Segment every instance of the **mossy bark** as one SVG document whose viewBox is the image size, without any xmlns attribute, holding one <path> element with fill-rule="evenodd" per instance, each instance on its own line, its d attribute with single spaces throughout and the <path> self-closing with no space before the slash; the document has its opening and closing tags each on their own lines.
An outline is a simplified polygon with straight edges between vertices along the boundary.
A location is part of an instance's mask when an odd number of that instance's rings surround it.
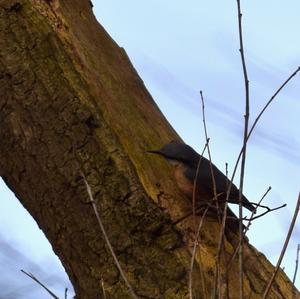
<svg viewBox="0 0 300 299">
<path fill-rule="evenodd" d="M 103 298 L 102 281 L 107 298 L 131 298 L 116 267 L 104 241 L 80 175 L 81 170 L 90 184 L 102 219 L 113 247 L 127 276 L 139 298 L 188 298 L 188 276 L 191 253 L 193 223 L 189 218 L 178 225 L 172 225 L 174 221 L 190 210 L 190 202 L 179 191 L 174 183 L 169 166 L 161 159 L 146 154 L 146 150 L 159 147 L 173 139 L 180 139 L 163 116 L 147 91 L 122 48 L 118 46 L 95 20 L 89 0 L 22 0 L 18 1 L 0 0 L 0 175 L 43 230 L 63 264 L 74 286 L 77 298 L 84 299 Z M 199 267 L 195 265 L 194 293 L 200 298 L 206 298 L 213 288 L 215 261 L 220 224 L 208 218 L 204 223 L 201 239 L 201 264 L 199 253 L 196 260 L 203 270 L 204 289 L 198 271 Z M 245 291 L 247 298 L 252 291 L 252 298 L 260 298 L 273 269 L 272 265 L 250 245 L 245 244 Z M 268 298 L 292 298 L 292 284 L 281 271 Z M 238 270 L 235 262 L 228 275 L 228 286 L 230 298 L 238 298 Z M 228 231 L 225 242 L 224 261 L 229 259 L 237 243 L 237 235 Z"/>
</svg>

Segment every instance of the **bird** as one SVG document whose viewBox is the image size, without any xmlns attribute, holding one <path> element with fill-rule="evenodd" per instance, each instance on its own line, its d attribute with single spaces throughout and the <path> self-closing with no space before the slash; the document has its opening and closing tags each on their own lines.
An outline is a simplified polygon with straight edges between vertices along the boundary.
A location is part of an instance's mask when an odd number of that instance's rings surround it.
<svg viewBox="0 0 300 299">
<path fill-rule="evenodd" d="M 207 159 L 199 154 L 190 146 L 184 143 L 176 141 L 172 141 L 157 150 L 149 150 L 148 153 L 156 154 L 164 158 L 173 166 L 175 179 L 180 190 L 191 199 L 193 198 L 194 182 L 197 176 L 195 198 L 197 202 L 207 203 L 209 200 L 214 198 L 214 188 L 213 177 L 214 177 L 218 203 L 219 202 L 225 203 L 227 191 L 230 181 L 216 166 Z M 228 200 L 229 203 L 239 204 L 239 189 L 233 184 L 232 184 Z M 254 212 L 256 208 L 254 206 L 243 194 L 242 197 L 242 205 L 250 211 Z M 197 174 L 198 162 L 199 164 L 199 169 Z"/>
</svg>

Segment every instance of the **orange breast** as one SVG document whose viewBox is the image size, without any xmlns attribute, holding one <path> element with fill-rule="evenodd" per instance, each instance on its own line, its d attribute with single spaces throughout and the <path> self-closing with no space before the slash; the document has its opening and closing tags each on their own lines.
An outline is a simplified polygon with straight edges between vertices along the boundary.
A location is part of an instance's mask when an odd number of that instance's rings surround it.
<svg viewBox="0 0 300 299">
<path fill-rule="evenodd" d="M 183 164 L 179 163 L 178 164 L 174 166 L 174 173 L 175 179 L 181 191 L 192 200 L 193 194 L 193 182 L 189 181 L 184 174 L 186 169 L 186 168 Z M 196 201 L 208 201 L 212 199 L 213 198 L 213 194 L 211 194 L 211 191 L 206 189 L 204 186 L 201 186 L 201 182 L 198 182 L 198 184 L 196 187 Z"/>
<path fill-rule="evenodd" d="M 192 197 L 193 193 L 193 182 L 191 182 L 185 177 L 184 173 L 186 168 L 185 167 L 183 164 L 179 164 L 175 166 L 174 176 L 177 183 L 182 192 L 188 196 L 188 197 Z"/>
</svg>

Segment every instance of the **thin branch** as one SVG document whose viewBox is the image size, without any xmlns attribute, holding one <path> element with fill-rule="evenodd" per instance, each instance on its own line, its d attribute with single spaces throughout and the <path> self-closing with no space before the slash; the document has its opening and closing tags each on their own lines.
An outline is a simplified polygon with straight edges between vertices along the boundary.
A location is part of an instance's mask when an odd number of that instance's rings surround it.
<svg viewBox="0 0 300 299">
<path fill-rule="evenodd" d="M 296 260 L 295 265 L 295 269 L 293 277 L 293 290 L 292 299 L 296 299 L 296 296 L 297 290 L 295 286 L 297 274 L 298 269 L 299 259 L 300 244 L 299 243 L 297 247 Z"/>
<path fill-rule="evenodd" d="M 286 207 L 286 204 L 283 204 L 283 205 L 273 208 L 271 208 L 267 207 L 267 211 L 264 212 L 258 215 L 251 218 L 245 217 L 241 220 L 246 221 L 248 222 L 248 223 L 253 221 L 254 220 L 258 219 L 264 216 L 269 213 L 283 208 Z M 240 219 L 234 216 L 227 216 L 227 219 L 238 221 L 240 221 Z M 245 235 L 244 231 L 247 229 L 247 228 L 244 227 L 243 234 L 244 237 Z M 211 208 L 216 208 L 214 207 L 213 207 Z"/>
<path fill-rule="evenodd" d="M 298 244 L 297 249 L 296 260 L 295 265 L 295 269 L 293 277 L 293 281 L 292 281 L 295 286 L 295 284 L 297 275 L 299 260 L 300 244 Z"/>
<path fill-rule="evenodd" d="M 107 299 L 106 293 L 104 285 L 104 282 L 102 278 L 101 279 L 101 285 L 103 294 L 103 298 L 106 299 Z"/>
<path fill-rule="evenodd" d="M 97 208 L 96 204 L 94 200 L 90 186 L 87 181 L 83 173 L 81 171 L 81 175 L 83 179 L 86 186 L 87 192 L 89 196 L 90 200 L 100 228 L 104 237 L 106 244 L 107 245 L 117 267 L 120 273 L 120 274 L 128 288 L 131 295 L 133 299 L 138 299 L 138 298 L 126 277 L 125 273 L 124 273 L 117 257 L 113 249 L 106 232 L 99 214 Z"/>
<path fill-rule="evenodd" d="M 192 208 L 193 217 L 194 221 L 194 225 L 195 225 L 196 205 L 196 201 L 197 183 L 199 175 L 200 167 L 204 152 L 207 147 L 210 162 L 211 172 L 213 179 L 213 185 L 215 197 L 216 199 L 216 186 L 213 173 L 211 160 L 211 156 L 209 147 L 209 143 L 210 139 L 208 137 L 206 124 L 205 117 L 205 112 L 204 101 L 202 91 L 200 91 L 201 98 L 202 102 L 202 110 L 203 122 L 205 134 L 206 141 L 202 154 L 199 159 L 197 166 L 195 178 L 193 184 Z M 209 206 L 208 205 L 201 217 L 195 239 L 194 244 L 193 252 L 191 260 L 189 280 L 189 291 L 190 299 L 193 299 L 192 290 L 192 276 L 194 263 L 200 230 L 202 226 L 205 216 L 209 208 Z M 204 283 L 204 275 L 202 267 L 200 267 L 200 272 L 203 288 L 203 292 L 206 293 L 206 291 Z"/>
<path fill-rule="evenodd" d="M 252 221 L 260 218 L 271 212 L 281 209 L 287 206 L 287 204 L 281 204 L 283 205 L 273 208 L 271 208 L 267 206 L 261 205 L 259 206 L 266 209 L 266 211 L 256 216 L 253 215 L 257 215 L 253 212 L 249 219 L 247 216 L 242 219 L 243 221 L 247 221 L 247 225 L 244 229 L 244 234 L 245 236 L 245 232 L 249 230 L 249 225 Z M 196 207 L 195 212 L 197 212 L 204 208 L 208 207 L 217 211 L 219 209 L 211 203 L 204 203 L 199 206 Z M 174 225 L 176 225 L 184 220 L 189 217 L 193 215 L 193 213 L 189 212 L 172 223 Z M 232 216 L 227 216 L 227 213 L 225 218 L 238 221 L 240 219 Z M 224 212 L 219 213 L 222 217 L 224 216 Z"/>
<path fill-rule="evenodd" d="M 206 149 L 208 147 L 209 139 L 207 139 L 205 145 L 203 149 L 197 165 L 196 173 L 195 178 L 193 183 L 193 187 L 192 204 L 192 209 L 193 219 L 195 219 L 196 213 L 196 196 L 197 186 L 197 182 L 199 175 L 200 167 L 203 156 Z M 196 228 L 196 224 L 194 222 L 194 229 Z"/>
<path fill-rule="evenodd" d="M 198 245 L 198 240 L 203 223 L 205 217 L 207 212 L 208 212 L 209 206 L 207 206 L 205 210 L 200 219 L 196 235 L 194 243 L 192 255 L 191 260 L 189 276 L 189 298 L 192 299 L 193 299 L 192 284 L 193 279 L 192 278 L 194 263 L 196 254 L 196 250 Z M 205 285 L 204 287 L 203 285 L 204 289 L 203 291 L 205 292 Z"/>
<path fill-rule="evenodd" d="M 217 197 L 216 183 L 214 174 L 213 170 L 211 154 L 209 146 L 209 143 L 207 147 L 210 165 L 210 170 L 212 179 L 213 187 L 214 198 L 213 199 L 216 203 L 217 211 L 217 215 L 219 222 L 221 222 L 220 217 L 220 212 Z M 206 140 L 209 140 L 208 137 L 206 122 L 205 113 L 205 106 L 203 94 L 202 90 L 200 90 L 200 93 L 202 105 L 202 117 L 205 135 Z M 218 283 L 218 273 L 220 268 L 219 263 L 221 261 L 217 260 L 216 267 L 217 268 L 216 273 L 216 280 Z M 215 289 L 220 289 L 220 286 L 216 286 Z"/>
<path fill-rule="evenodd" d="M 214 195 L 213 201 L 215 201 L 218 208 L 216 184 L 214 175 L 213 170 L 211 155 L 209 144 L 209 140 L 207 130 L 205 115 L 205 107 L 203 93 L 204 92 L 200 91 L 201 100 L 202 104 L 202 117 L 205 135 L 206 143 L 202 154 L 198 162 L 193 188 L 193 217 L 195 220 L 196 208 L 196 196 L 197 184 L 202 157 L 205 150 L 207 147 L 210 165 L 210 169 L 212 178 L 213 189 Z M 193 297 L 192 290 L 192 275 L 197 246 L 198 244 L 198 240 L 203 221 L 210 206 L 210 204 L 208 204 L 204 212 L 201 217 L 197 231 L 195 240 L 194 245 L 191 261 L 189 280 L 189 293 L 190 299 L 194 298 Z M 200 272 L 203 286 L 203 291 L 206 297 L 206 291 L 204 283 L 204 272 Z M 186 218 L 186 217 L 180 219 L 182 220 Z M 218 213 L 218 219 L 219 217 L 219 211 Z M 202 268 L 199 269 L 202 271 Z"/>
<path fill-rule="evenodd" d="M 231 267 L 232 263 L 236 256 L 239 250 L 239 248 L 240 244 L 239 243 L 237 247 L 236 247 L 234 252 L 231 257 L 229 262 L 227 263 L 226 270 L 226 274 L 224 275 L 228 276 L 228 273 Z M 244 236 L 246 236 L 247 231 L 248 231 L 251 224 L 252 219 L 253 218 L 257 211 L 256 208 L 252 213 L 250 217 L 250 219 L 251 221 L 248 222 L 246 227 L 244 231 Z M 267 190 L 263 195 L 259 201 L 256 205 L 258 206 L 262 206 L 261 204 L 264 199 L 270 191 L 271 190 L 271 186 L 269 186 Z M 269 208 L 266 206 L 265 206 L 265 207 Z"/>
<path fill-rule="evenodd" d="M 244 137 L 244 142 L 236 161 L 231 178 L 227 191 L 222 221 L 218 246 L 218 254 L 219 256 L 222 248 L 225 228 L 227 216 L 228 200 L 229 200 L 230 192 L 237 169 L 241 156 L 244 155 L 246 145 L 258 122 L 271 103 L 273 102 L 276 97 L 281 91 L 289 82 L 300 70 L 300 67 L 298 67 L 282 84 L 275 92 L 268 101 L 263 108 L 256 118 L 250 129 L 248 135 L 247 133 L 246 139 L 246 141 Z M 239 12 L 239 23 L 241 23 L 241 18 L 242 16 Z M 247 80 L 247 76 L 245 79 L 245 84 Z M 242 290 L 243 289 L 240 285 L 240 289 Z M 240 4 L 239 0 L 238 2 L 238 6 Z M 241 197 L 239 200 L 241 204 Z M 240 247 L 239 245 L 237 249 Z M 242 39 L 239 40 L 242 41 Z M 243 49 L 242 46 L 241 49 Z M 240 13 L 240 8 L 239 11 Z M 247 83 L 246 86 L 248 85 Z M 240 235 L 241 237 L 241 232 Z"/>
<path fill-rule="evenodd" d="M 225 166 L 225 170 L 226 178 L 228 179 L 228 164 L 226 161 Z M 226 182 L 228 185 L 228 181 L 227 179 Z M 227 187 L 228 187 L 229 186 L 227 186 Z"/>
<path fill-rule="evenodd" d="M 244 228 L 243 237 L 244 237 L 249 229 L 250 223 L 252 223 L 252 221 L 262 217 L 269 213 L 285 207 L 286 207 L 286 203 L 278 207 L 272 208 L 267 207 L 267 211 L 259 215 L 250 217 L 250 218 L 245 217 L 241 220 L 249 222 L 247 223 L 249 224 L 245 227 Z M 227 269 L 228 269 L 226 273 L 228 272 L 231 264 L 238 252 L 239 251 L 240 243 L 239 243 L 234 252 L 230 260 L 227 265 Z M 230 216 L 227 216 L 227 220 L 228 219 L 239 221 L 240 220 Z"/>
<path fill-rule="evenodd" d="M 256 219 L 254 218 L 257 212 L 257 208 L 264 208 L 270 211 L 273 210 L 266 206 L 261 204 L 264 199 L 271 190 L 272 188 L 270 185 L 268 188 L 261 198 L 258 203 L 250 203 L 257 207 L 252 212 L 250 218 L 250 220 L 247 225 L 244 231 L 244 237 L 252 224 L 252 220 Z M 275 209 L 279 209 L 280 208 L 275 208 Z M 279 207 L 281 208 L 282 207 L 284 206 Z"/>
<path fill-rule="evenodd" d="M 220 215 L 219 206 L 218 202 L 217 197 L 216 183 L 212 165 L 212 160 L 209 146 L 208 144 L 207 150 L 208 148 L 208 153 L 210 165 L 210 170 L 212 179 L 213 187 L 213 192 L 214 196 L 213 200 L 216 202 L 217 212 L 218 221 L 220 222 Z M 201 89 L 200 93 L 202 105 L 202 116 L 204 129 L 205 135 L 206 140 L 208 140 L 208 136 L 206 124 L 205 113 L 205 107 L 203 93 Z M 217 269 L 219 272 L 220 267 L 218 259 L 217 262 Z M 218 275 L 216 272 L 216 277 L 218 277 Z M 218 290 L 220 287 L 219 285 L 219 287 Z"/>
<path fill-rule="evenodd" d="M 269 213 L 283 208 L 287 206 L 287 204 L 281 204 L 283 205 L 273 208 L 266 207 L 267 210 L 264 212 L 256 216 L 252 216 L 251 218 L 244 217 L 243 220 L 244 221 L 248 221 L 248 223 L 251 223 L 252 221 L 262 217 Z M 247 229 L 248 231 L 248 228 Z"/>
<path fill-rule="evenodd" d="M 254 211 L 253 212 L 255 215 L 256 213 L 258 208 L 270 209 L 270 207 L 265 205 L 263 205 L 259 202 L 257 203 L 253 202 L 249 202 L 256 207 Z M 265 196 L 271 189 L 271 188 L 270 186 L 264 195 Z"/>
<path fill-rule="evenodd" d="M 29 277 L 37 283 L 47 291 L 53 298 L 58 299 L 60 298 L 58 297 L 48 288 L 41 282 L 31 273 L 29 271 L 29 273 L 21 269 L 21 272 L 28 276 Z"/>
<path fill-rule="evenodd" d="M 215 277 L 214 288 L 214 293 L 213 298 L 216 298 L 216 292 L 218 288 L 220 277 L 220 268 L 221 254 L 223 247 L 224 241 L 225 229 L 227 217 L 228 203 L 228 199 L 226 199 L 224 206 L 222 220 L 220 232 L 219 237 L 218 247 L 217 254 L 216 273 Z M 227 164 L 226 167 L 226 177 L 228 172 L 227 168 Z M 227 189 L 227 193 L 229 189 L 229 186 L 227 186 L 228 190 Z"/>
<path fill-rule="evenodd" d="M 297 68 L 280 86 L 270 98 L 256 118 L 250 129 L 247 137 L 247 141 L 248 141 L 256 126 L 258 122 L 264 113 L 277 96 L 291 80 L 294 76 L 295 77 L 300 70 L 300 67 L 297 67 Z M 221 237 L 225 228 L 227 205 L 229 199 L 230 193 L 235 175 L 244 149 L 244 147 L 242 147 L 237 158 L 233 171 L 227 191 L 226 200 L 224 209 L 222 225 L 222 229 L 220 233 L 219 245 L 217 246 L 220 248 L 222 244 L 223 240 Z"/>
<path fill-rule="evenodd" d="M 63 298 L 67 299 L 67 296 L 68 288 L 65 288 L 65 297 Z"/>
<path fill-rule="evenodd" d="M 255 216 L 250 217 L 249 219 L 246 217 L 243 218 L 243 221 L 248 221 L 248 223 L 246 227 L 244 229 L 243 235 L 244 237 L 249 229 L 250 225 L 252 222 L 252 221 L 262 217 L 269 213 L 274 211 L 285 207 L 287 205 L 285 204 L 284 204 L 280 206 L 275 208 L 267 208 L 269 209 L 265 212 L 261 214 L 254 217 Z M 240 244 L 239 243 L 235 250 L 228 264 L 227 263 L 227 267 L 229 267 L 238 252 Z M 230 217 L 229 217 L 227 218 L 232 218 Z"/>
<path fill-rule="evenodd" d="M 247 141 L 248 141 L 256 126 L 263 114 L 269 106 L 275 99 L 276 97 L 283 88 L 290 82 L 293 77 L 295 77 L 300 70 L 299 66 L 280 86 L 271 97 L 265 105 L 261 111 L 256 118 L 250 129 L 247 137 Z M 227 207 L 227 203 L 229 199 L 231 187 L 232 187 L 233 182 L 237 169 L 239 162 L 243 152 L 243 147 L 242 147 L 236 161 L 230 181 L 227 191 L 225 206 L 224 211 L 226 211 Z M 226 221 L 226 214 L 225 212 L 222 219 Z M 222 229 L 226 228 L 225 227 L 225 223 L 222 223 Z M 219 244 L 220 242 L 221 244 L 222 240 L 220 237 Z M 222 235 L 222 234 L 223 233 L 219 234 Z M 220 243 L 219 246 L 220 248 Z"/>
<path fill-rule="evenodd" d="M 206 208 L 208 206 L 210 208 L 216 209 L 218 208 L 214 205 L 213 204 L 213 200 L 212 198 L 209 202 L 205 202 L 201 203 L 197 206 L 195 208 L 195 216 L 197 212 L 201 211 L 201 209 Z M 174 225 L 176 225 L 181 222 L 187 218 L 191 216 L 193 216 L 193 211 L 191 212 L 189 212 L 184 215 L 173 222 L 171 223 Z M 196 229 L 195 230 L 196 232 Z"/>
<path fill-rule="evenodd" d="M 219 237 L 218 247 L 217 254 L 216 273 L 215 277 L 214 288 L 214 293 L 213 298 L 216 298 L 216 293 L 219 288 L 217 287 L 220 285 L 220 281 L 221 275 L 220 271 L 221 255 L 224 243 L 225 229 L 227 217 L 228 203 L 228 201 L 226 201 L 224 205 L 222 220 L 220 232 Z"/>
<path fill-rule="evenodd" d="M 198 252 L 199 258 L 198 266 L 200 273 L 201 286 L 203 291 L 204 297 L 204 298 L 208 298 L 207 288 L 206 283 L 205 277 L 205 273 L 203 269 L 203 262 L 201 249 L 200 244 L 199 244 L 198 245 Z M 199 243 L 200 243 L 201 242 L 200 235 L 199 236 Z"/>
<path fill-rule="evenodd" d="M 300 204 L 300 191 L 298 197 L 298 198 L 294 213 L 286 238 L 285 242 L 283 246 L 282 250 L 272 276 L 264 292 L 263 299 L 267 298 L 268 295 L 270 291 L 272 285 L 274 281 L 280 267 L 281 263 L 286 251 L 288 244 L 294 228 L 297 218 L 299 212 Z"/>
<path fill-rule="evenodd" d="M 243 145 L 237 158 L 233 171 L 227 191 L 225 203 L 220 234 L 218 246 L 218 254 L 219 254 L 222 247 L 223 242 L 223 238 L 226 224 L 227 214 L 228 202 L 233 182 L 242 154 L 244 150 L 244 145 Z M 267 109 L 277 96 L 291 80 L 294 76 L 295 77 L 300 70 L 300 67 L 298 67 L 280 86 L 270 98 L 256 118 L 249 131 L 246 142 L 247 141 L 248 141 L 256 126 L 258 122 Z"/>
<path fill-rule="evenodd" d="M 207 150 L 209 158 L 210 166 L 210 170 L 212 178 L 213 187 L 214 199 L 216 202 L 217 208 L 218 206 L 217 196 L 216 183 L 215 178 L 213 170 L 212 159 L 209 145 L 209 141 L 207 129 L 206 123 L 205 110 L 205 106 L 203 94 L 202 90 L 200 90 L 200 94 L 202 105 L 202 117 L 204 129 L 206 142 L 207 144 Z M 220 221 L 219 217 L 219 213 L 218 216 L 218 218 Z"/>
<path fill-rule="evenodd" d="M 243 148 L 241 165 L 241 169 L 239 189 L 239 241 L 240 245 L 239 250 L 239 293 L 240 299 L 244 299 L 243 280 L 243 228 L 244 230 L 243 223 L 243 208 L 242 204 L 243 196 L 243 190 L 245 171 L 245 167 L 247 148 L 247 141 L 249 121 L 250 107 L 249 79 L 248 78 L 247 70 L 244 52 L 243 38 L 242 23 L 242 15 L 241 11 L 240 0 L 237 0 L 238 18 L 239 35 L 240 47 L 240 52 L 243 70 L 244 81 L 245 89 L 245 112 L 244 119 L 245 117 L 244 127 Z"/>
<path fill-rule="evenodd" d="M 252 223 L 253 218 L 257 211 L 258 206 L 259 207 L 263 207 L 261 204 L 262 202 L 270 191 L 271 191 L 272 187 L 270 185 L 268 188 L 261 198 L 257 204 L 254 205 L 256 205 L 256 209 L 253 211 L 252 212 L 250 217 L 251 221 L 249 221 L 244 232 L 244 234 L 245 236 L 250 227 Z M 268 208 L 266 205 L 265 207 Z"/>
<path fill-rule="evenodd" d="M 260 204 L 262 203 L 262 202 L 268 194 L 272 189 L 272 188 L 273 187 L 269 186 L 261 198 L 258 202 L 259 203 L 251 202 L 252 205 L 256 206 L 255 210 L 253 212 L 252 210 L 251 216 L 250 218 L 254 216 L 256 214 L 257 210 L 257 208 L 269 208 L 268 206 Z"/>
<path fill-rule="evenodd" d="M 242 148 L 243 149 L 241 149 L 235 164 L 229 185 L 227 191 L 226 199 L 225 202 L 221 228 L 219 241 L 218 248 L 218 255 L 220 252 L 222 247 L 225 228 L 227 215 L 228 202 L 229 198 L 230 192 L 237 169 L 240 159 L 244 150 L 244 144 Z M 290 81 L 300 70 L 300 67 L 298 67 L 284 82 L 274 93 L 258 115 L 251 127 L 247 136 L 246 142 L 247 141 L 248 141 L 256 126 L 261 117 L 268 107 L 274 100 L 279 93 Z M 182 219 L 178 220 L 177 223 L 189 216 L 190 215 L 186 216 Z M 193 202 L 195 201 L 195 197 L 193 195 Z M 193 204 L 195 207 L 194 203 Z"/>
<path fill-rule="evenodd" d="M 281 91 L 289 82 L 293 77 L 297 75 L 297 74 L 300 70 L 300 65 L 284 82 L 276 91 L 271 97 L 267 103 L 266 103 L 264 107 L 258 115 L 253 124 L 248 134 L 247 139 L 248 140 L 253 131 L 256 126 L 257 123 L 265 111 L 272 102 Z"/>
<path fill-rule="evenodd" d="M 276 97 L 291 80 L 294 76 L 295 77 L 300 70 L 300 65 L 280 86 L 270 98 L 256 118 L 250 129 L 247 137 L 247 141 L 248 141 L 254 130 L 258 122 L 266 110 L 275 99 Z M 228 201 L 230 192 L 237 169 L 238 165 L 244 149 L 244 147 L 242 147 L 239 154 L 234 167 L 227 193 L 226 201 Z"/>
</svg>

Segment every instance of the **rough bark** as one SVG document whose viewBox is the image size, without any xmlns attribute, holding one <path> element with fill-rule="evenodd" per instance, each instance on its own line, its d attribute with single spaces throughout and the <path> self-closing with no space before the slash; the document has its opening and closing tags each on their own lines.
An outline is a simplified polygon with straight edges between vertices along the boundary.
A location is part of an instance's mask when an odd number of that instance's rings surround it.
<svg viewBox="0 0 300 299">
<path fill-rule="evenodd" d="M 147 155 L 146 150 L 156 148 L 171 140 L 179 138 L 158 109 L 130 62 L 124 50 L 117 45 L 97 22 L 88 0 L 22 0 L 18 1 L 0 0 L 0 175 L 43 230 L 63 264 L 80 299 L 103 298 L 102 281 L 108 298 L 131 298 L 120 276 L 101 234 L 79 171 L 84 173 L 92 189 L 101 216 L 112 244 L 131 284 L 140 298 L 188 298 L 188 285 L 187 281 L 191 252 L 193 222 L 189 219 L 175 226 L 171 223 L 190 210 L 190 202 L 179 191 L 174 183 L 170 168 L 163 159 Z M 199 254 L 196 259 L 203 269 L 206 292 L 199 281 L 199 273 L 195 270 L 194 293 L 203 298 L 212 290 L 219 229 L 219 224 L 211 219 L 206 219 L 201 237 L 201 264 Z M 260 298 L 273 269 L 272 265 L 250 245 L 245 244 L 245 289 L 247 297 L 252 292 L 252 298 Z M 293 285 L 281 270 L 268 298 L 292 298 Z M 229 274 L 228 288 L 231 298 L 237 298 L 238 287 L 237 266 L 234 262 Z M 226 234 L 224 260 L 228 260 L 237 243 L 237 236 L 233 231 Z"/>
</svg>

